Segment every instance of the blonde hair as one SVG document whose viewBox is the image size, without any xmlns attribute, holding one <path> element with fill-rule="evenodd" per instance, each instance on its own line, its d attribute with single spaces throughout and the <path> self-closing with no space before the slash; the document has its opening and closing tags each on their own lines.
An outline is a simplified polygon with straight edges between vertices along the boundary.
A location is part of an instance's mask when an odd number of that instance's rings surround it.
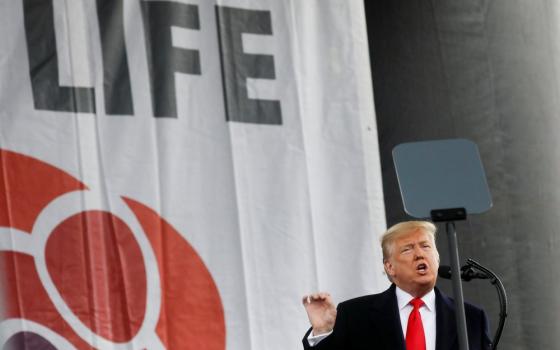
<svg viewBox="0 0 560 350">
<path fill-rule="evenodd" d="M 383 257 L 384 262 L 391 256 L 393 248 L 393 244 L 395 240 L 404 235 L 413 231 L 420 229 L 427 233 L 430 237 L 435 245 L 435 235 L 437 230 L 436 226 L 432 223 L 427 221 L 405 221 L 392 226 L 383 234 L 381 238 L 381 242 Z"/>
</svg>

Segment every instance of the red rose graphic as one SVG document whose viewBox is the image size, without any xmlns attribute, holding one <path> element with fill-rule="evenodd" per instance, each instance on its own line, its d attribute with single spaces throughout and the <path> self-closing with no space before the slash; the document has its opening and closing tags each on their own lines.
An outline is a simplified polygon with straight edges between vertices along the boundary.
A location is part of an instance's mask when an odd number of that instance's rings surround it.
<svg viewBox="0 0 560 350">
<path fill-rule="evenodd" d="M 19 348 L 24 343 L 27 349 L 52 349 L 71 346 L 77 349 L 103 349 L 109 347 L 116 349 L 192 349 L 225 350 L 225 320 L 219 293 L 210 273 L 193 247 L 169 224 L 154 211 L 142 203 L 126 197 L 115 197 L 110 211 L 104 205 L 93 204 L 95 196 L 87 186 L 63 171 L 42 161 L 10 151 L 0 150 L 0 273 L 4 312 L 0 327 L 5 342 L 1 348 Z"/>
</svg>

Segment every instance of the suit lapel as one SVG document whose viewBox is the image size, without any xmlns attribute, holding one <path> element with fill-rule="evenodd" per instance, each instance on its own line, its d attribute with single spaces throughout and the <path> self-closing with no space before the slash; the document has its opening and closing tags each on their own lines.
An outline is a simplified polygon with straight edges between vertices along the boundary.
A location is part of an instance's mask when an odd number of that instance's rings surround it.
<svg viewBox="0 0 560 350">
<path fill-rule="evenodd" d="M 370 306 L 371 310 L 369 314 L 371 318 L 370 323 L 379 330 L 380 339 L 374 339 L 375 344 L 375 348 L 397 350 L 405 350 L 404 340 L 396 296 L 395 291 L 395 285 L 393 284 L 389 289 L 382 293 L 380 298 L 376 299 Z M 384 346 L 380 346 L 382 341 Z"/>
<path fill-rule="evenodd" d="M 452 300 L 441 293 L 438 288 L 435 288 L 436 298 L 436 350 L 449 350 L 457 348 L 457 337 L 455 313 L 455 308 Z"/>
</svg>

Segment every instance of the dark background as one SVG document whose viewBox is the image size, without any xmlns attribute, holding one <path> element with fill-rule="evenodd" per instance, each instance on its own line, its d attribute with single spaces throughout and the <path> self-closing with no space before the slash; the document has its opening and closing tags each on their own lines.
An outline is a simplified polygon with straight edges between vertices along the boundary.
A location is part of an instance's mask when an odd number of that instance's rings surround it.
<svg viewBox="0 0 560 350">
<path fill-rule="evenodd" d="M 457 225 L 461 259 L 474 258 L 501 276 L 507 290 L 510 310 L 499 349 L 560 349 L 556 336 L 560 330 L 560 117 L 560 0 L 506 0 L 486 1 L 450 0 L 365 0 L 387 220 L 388 225 L 410 218 L 404 213 L 391 157 L 392 148 L 402 142 L 452 138 L 468 138 L 478 144 L 494 203 L 493 208 L 485 214 L 472 216 Z M 494 287 L 487 281 L 473 281 L 464 285 L 466 299 L 485 308 L 490 318 L 492 337 L 498 323 L 498 303 Z M 449 264 L 445 227 L 440 225 L 438 243 L 443 264 Z M 442 288 L 451 293 L 450 282 L 440 282 Z"/>
</svg>

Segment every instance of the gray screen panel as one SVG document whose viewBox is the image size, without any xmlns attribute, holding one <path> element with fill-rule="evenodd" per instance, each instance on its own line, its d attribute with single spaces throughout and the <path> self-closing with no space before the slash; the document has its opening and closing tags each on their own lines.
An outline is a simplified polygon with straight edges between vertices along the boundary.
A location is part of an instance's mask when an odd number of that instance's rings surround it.
<svg viewBox="0 0 560 350">
<path fill-rule="evenodd" d="M 405 210 L 409 215 L 419 218 L 429 218 L 431 209 L 465 208 L 468 214 L 475 214 L 485 212 L 492 206 L 492 202 L 477 146 L 471 141 L 464 139 L 442 140 L 405 143 L 396 146 L 393 150 L 393 158 Z"/>
</svg>

